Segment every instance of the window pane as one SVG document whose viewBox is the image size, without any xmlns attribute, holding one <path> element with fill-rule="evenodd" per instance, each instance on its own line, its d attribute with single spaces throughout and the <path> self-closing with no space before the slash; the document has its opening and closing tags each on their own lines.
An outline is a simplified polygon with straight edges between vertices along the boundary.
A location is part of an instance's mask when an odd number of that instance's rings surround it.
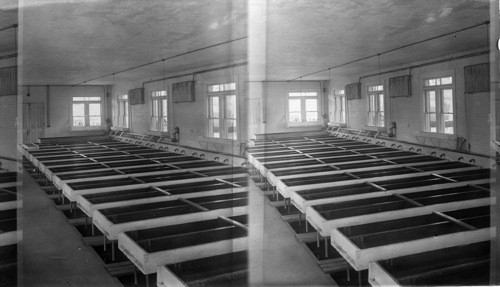
<svg viewBox="0 0 500 287">
<path fill-rule="evenodd" d="M 129 119 L 128 115 L 126 115 L 124 121 L 124 126 L 122 127 L 128 128 L 129 126 Z"/>
<path fill-rule="evenodd" d="M 220 132 L 219 123 L 219 119 L 210 119 L 209 122 L 209 136 L 211 137 L 220 138 Z"/>
<path fill-rule="evenodd" d="M 341 97 L 341 107 L 342 111 L 345 111 L 346 109 L 346 104 L 345 97 Z"/>
<path fill-rule="evenodd" d="M 304 96 L 309 97 L 317 97 L 317 93 L 315 92 L 308 92 L 304 94 L 306 95 Z"/>
<path fill-rule="evenodd" d="M 342 111 L 340 115 L 341 115 L 340 122 L 341 123 L 346 123 L 346 115 L 345 111 Z"/>
<path fill-rule="evenodd" d="M 431 113 L 426 115 L 426 127 L 427 131 L 432 132 L 437 132 L 437 126 L 436 115 L 435 113 Z"/>
<path fill-rule="evenodd" d="M 313 122 L 318 121 L 318 113 L 316 112 L 306 112 L 306 121 L 311 122 Z"/>
<path fill-rule="evenodd" d="M 99 103 L 92 103 L 90 104 L 89 105 L 89 116 L 100 116 L 101 114 L 101 104 Z"/>
<path fill-rule="evenodd" d="M 128 111 L 129 107 L 128 102 L 124 102 L 124 106 L 125 106 L 124 110 L 124 114 L 127 115 L 128 115 Z"/>
<path fill-rule="evenodd" d="M 152 116 L 155 117 L 159 116 L 158 109 L 158 100 L 153 100 L 152 103 Z"/>
<path fill-rule="evenodd" d="M 435 91 L 426 91 L 426 112 L 436 112 L 436 102 Z"/>
<path fill-rule="evenodd" d="M 84 126 L 85 124 L 85 118 L 83 117 L 73 117 L 73 126 Z"/>
<path fill-rule="evenodd" d="M 290 113 L 289 114 L 289 122 L 300 122 L 302 121 L 302 117 L 300 112 L 292 112 Z"/>
<path fill-rule="evenodd" d="M 226 113 L 225 117 L 228 118 L 236 118 L 236 96 L 234 95 L 230 95 L 232 96 L 227 96 L 225 97 L 226 103 L 225 101 L 226 109 L 225 113 Z"/>
<path fill-rule="evenodd" d="M 168 132 L 168 122 L 167 117 L 161 117 L 161 131 L 166 132 Z"/>
<path fill-rule="evenodd" d="M 369 94 L 369 111 L 374 111 L 376 110 L 375 95 L 371 94 L 370 96 Z"/>
<path fill-rule="evenodd" d="M 219 97 L 211 97 L 209 98 L 210 110 L 210 118 L 219 118 Z"/>
<path fill-rule="evenodd" d="M 162 110 L 162 116 L 166 117 L 167 115 L 168 117 L 168 110 L 167 103 L 167 99 L 163 99 L 162 102 L 162 107 L 161 112 Z"/>
<path fill-rule="evenodd" d="M 379 112 L 378 117 L 378 121 L 377 126 L 382 127 L 386 126 L 385 125 L 384 119 L 385 120 L 384 116 L 385 116 L 384 112 Z"/>
<path fill-rule="evenodd" d="M 157 129 L 158 131 L 158 117 L 154 116 L 151 119 L 151 123 L 150 130 L 156 131 Z"/>
<path fill-rule="evenodd" d="M 305 101 L 306 111 L 308 112 L 312 112 L 312 111 L 316 112 L 317 110 L 317 99 L 306 99 Z"/>
<path fill-rule="evenodd" d="M 453 134 L 454 130 L 453 125 L 453 114 L 444 114 L 442 118 L 443 120 L 444 133 L 451 134 Z"/>
<path fill-rule="evenodd" d="M 441 84 L 444 85 L 448 84 L 452 84 L 452 77 L 443 77 L 445 78 L 441 78 Z"/>
<path fill-rule="evenodd" d="M 443 103 L 442 112 L 445 113 L 453 113 L 453 98 L 452 94 L 453 94 L 451 89 L 446 89 L 442 91 L 443 95 Z"/>
<path fill-rule="evenodd" d="M 379 101 L 378 100 L 379 106 L 379 111 L 382 111 L 383 113 L 384 109 L 384 95 L 382 94 L 380 94 L 378 95 Z"/>
<path fill-rule="evenodd" d="M 219 85 L 213 85 L 212 88 L 212 92 L 219 92 L 220 90 Z"/>
<path fill-rule="evenodd" d="M 375 126 L 375 113 L 374 111 L 370 111 L 369 113 L 368 111 L 368 125 L 371 126 Z"/>
<path fill-rule="evenodd" d="M 435 86 L 436 84 L 436 79 L 431 79 L 428 81 L 428 85 L 431 86 Z"/>
<path fill-rule="evenodd" d="M 289 93 L 289 96 L 292 97 L 300 97 L 301 95 L 301 93 Z"/>
<path fill-rule="evenodd" d="M 84 116 L 85 114 L 85 107 L 84 109 L 85 104 L 81 103 L 83 104 L 73 104 L 73 115 L 74 117 L 79 116 Z"/>
<path fill-rule="evenodd" d="M 233 139 L 233 140 L 237 139 L 237 135 L 236 120 L 226 120 L 226 125 L 227 131 L 226 131 L 228 140 L 229 139 Z"/>
<path fill-rule="evenodd" d="M 101 117 L 99 116 L 93 116 L 89 117 L 89 120 L 90 126 L 100 126 L 101 124 Z"/>
<path fill-rule="evenodd" d="M 301 110 L 301 100 L 299 99 L 290 99 L 289 102 L 289 112 L 300 112 Z"/>
</svg>

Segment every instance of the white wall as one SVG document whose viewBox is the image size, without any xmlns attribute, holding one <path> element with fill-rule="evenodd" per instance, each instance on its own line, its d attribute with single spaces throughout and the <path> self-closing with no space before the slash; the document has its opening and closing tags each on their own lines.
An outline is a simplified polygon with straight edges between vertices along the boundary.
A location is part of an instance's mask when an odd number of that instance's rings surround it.
<svg viewBox="0 0 500 287">
<path fill-rule="evenodd" d="M 196 74 L 195 79 L 195 102 L 187 102 L 173 103 L 171 95 L 169 99 L 169 132 L 175 127 L 179 127 L 180 133 L 180 140 L 178 144 L 199 148 L 236 154 L 240 154 L 240 143 L 247 141 L 247 113 L 245 104 L 247 97 L 246 65 L 240 67 L 224 69 L 204 73 Z M 207 137 L 207 132 L 208 128 L 207 121 L 207 85 L 212 84 L 233 82 L 237 82 L 237 99 L 238 109 L 237 113 L 238 135 L 238 140 L 219 139 Z M 168 95 L 172 94 L 172 84 L 174 83 L 193 80 L 193 76 L 191 75 L 160 81 L 162 80 L 144 84 L 145 92 L 145 104 L 133 105 L 130 108 L 130 129 L 132 133 L 144 134 L 148 133 L 150 127 L 151 105 L 150 96 L 152 91 L 162 90 L 166 86 Z M 119 82 L 114 86 L 112 94 L 112 108 L 113 112 L 112 121 L 116 126 L 117 120 L 117 107 L 116 103 L 117 95 L 123 94 L 127 94 L 128 90 L 134 88 L 142 87 L 143 83 L 139 81 L 135 83 L 125 83 Z"/>
<path fill-rule="evenodd" d="M 23 103 L 31 103 L 35 102 L 44 103 L 46 112 L 48 107 L 48 114 L 46 114 L 45 121 L 44 137 L 82 136 L 90 135 L 103 134 L 105 129 L 104 121 L 107 117 L 107 113 L 106 86 L 89 86 L 85 87 L 81 86 L 74 87 L 70 86 L 49 86 L 47 90 L 47 86 L 31 86 L 29 89 L 30 93 L 30 97 L 26 97 L 29 88 L 25 87 L 20 91 L 23 96 Z M 72 96 L 99 96 L 104 97 L 103 106 L 103 125 L 98 131 L 72 131 L 71 126 L 71 112 Z"/>
<path fill-rule="evenodd" d="M 455 111 L 455 136 L 465 137 L 471 145 L 471 152 L 489 155 L 489 125 L 488 121 L 489 107 L 489 93 L 465 94 L 464 83 L 464 66 L 489 62 L 488 55 L 481 55 L 417 68 L 411 70 L 412 97 L 405 97 L 389 98 L 387 91 L 389 78 L 408 75 L 408 70 L 384 74 L 380 74 L 380 82 L 385 85 L 386 93 L 386 127 L 394 120 L 397 125 L 397 140 L 419 143 L 424 140 L 420 137 L 416 137 L 415 133 L 423 130 L 423 79 L 444 71 L 452 73 L 454 77 Z M 348 127 L 358 129 L 366 129 L 368 105 L 367 90 L 368 85 L 379 83 L 379 75 L 361 79 L 361 99 L 347 101 L 348 119 Z M 426 139 L 424 143 L 454 149 L 455 145 L 450 142 Z M 358 81 L 360 75 L 354 79 L 342 81 L 336 80 L 329 90 L 342 88 L 347 84 Z M 413 65 L 419 63 L 408 63 L 407 66 Z"/>
</svg>

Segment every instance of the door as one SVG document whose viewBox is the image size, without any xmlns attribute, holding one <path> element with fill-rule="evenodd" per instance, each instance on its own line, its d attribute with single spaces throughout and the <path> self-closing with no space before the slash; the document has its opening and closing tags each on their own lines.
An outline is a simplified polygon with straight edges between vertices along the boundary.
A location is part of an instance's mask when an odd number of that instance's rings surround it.
<svg viewBox="0 0 500 287">
<path fill-rule="evenodd" d="M 24 103 L 23 106 L 23 143 L 33 143 L 38 142 L 39 138 L 43 137 L 44 127 L 44 103 Z"/>
</svg>

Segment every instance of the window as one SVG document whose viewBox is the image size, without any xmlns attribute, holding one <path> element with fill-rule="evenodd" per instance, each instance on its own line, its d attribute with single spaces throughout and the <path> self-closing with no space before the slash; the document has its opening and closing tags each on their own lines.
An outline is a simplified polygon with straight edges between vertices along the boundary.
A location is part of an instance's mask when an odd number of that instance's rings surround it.
<svg viewBox="0 0 500 287">
<path fill-rule="evenodd" d="M 296 126 L 312 124 L 318 124 L 319 118 L 319 113 L 318 92 L 292 92 L 288 93 L 288 122 L 289 126 Z"/>
<path fill-rule="evenodd" d="M 224 84 L 208 85 L 208 136 L 215 138 L 223 138 L 235 140 L 237 139 L 237 101 L 235 93 L 236 89 L 236 83 L 228 83 Z"/>
<path fill-rule="evenodd" d="M 125 128 L 129 128 L 129 108 L 128 95 L 118 95 L 118 101 L 117 99 L 118 105 L 118 126 L 121 127 Z"/>
<path fill-rule="evenodd" d="M 369 126 L 384 127 L 385 125 L 384 90 L 383 85 L 368 86 L 368 98 L 369 102 L 368 115 L 368 121 L 367 125 Z"/>
<path fill-rule="evenodd" d="M 72 110 L 72 127 L 97 127 L 101 126 L 102 120 L 101 101 L 101 97 L 73 97 Z"/>
<path fill-rule="evenodd" d="M 341 123 L 345 124 L 346 122 L 346 102 L 345 91 L 343 90 L 335 90 L 334 93 L 334 99 L 333 97 L 334 103 L 334 116 L 333 121 L 336 123 Z"/>
<path fill-rule="evenodd" d="M 167 90 L 161 91 L 153 91 L 151 95 L 151 121 L 150 130 L 164 132 L 168 132 L 168 103 Z"/>
<path fill-rule="evenodd" d="M 454 134 L 454 125 L 453 90 L 452 86 L 453 80 L 451 76 L 446 77 L 424 79 L 424 128 L 426 132 L 430 132 L 450 134 Z"/>
</svg>

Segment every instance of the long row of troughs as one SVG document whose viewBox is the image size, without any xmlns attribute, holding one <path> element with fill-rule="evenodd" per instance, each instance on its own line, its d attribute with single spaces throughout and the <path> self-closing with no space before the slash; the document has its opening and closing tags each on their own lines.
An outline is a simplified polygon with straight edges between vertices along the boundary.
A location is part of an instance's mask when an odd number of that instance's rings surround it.
<svg viewBox="0 0 500 287">
<path fill-rule="evenodd" d="M 488 285 L 490 266 L 490 242 L 492 231 L 490 221 L 492 170 L 467 162 L 452 161 L 441 157 L 378 144 L 339 133 L 334 135 L 322 134 L 305 136 L 287 135 L 268 135 L 254 141 L 248 151 L 249 161 L 254 172 L 267 180 L 269 185 L 290 212 L 283 218 L 299 220 L 305 218 L 306 234 L 316 233 L 317 247 L 321 237 L 335 249 L 351 267 L 368 278 L 360 278 L 359 282 L 369 282 L 372 286 L 401 285 Z M 330 254 L 325 243 L 325 257 Z M 307 229 L 310 224 L 315 230 Z"/>
<path fill-rule="evenodd" d="M 31 162 L 38 173 L 54 184 L 60 201 L 69 203 L 70 212 L 83 214 L 85 225 L 91 224 L 89 236 L 83 239 L 97 245 L 95 238 L 102 240 L 102 248 L 110 247 L 112 255 L 110 273 L 120 273 L 119 269 L 129 265 L 124 262 L 113 263 L 122 252 L 146 277 L 146 285 L 150 284 L 149 275 L 158 273 L 157 284 L 161 286 L 184 286 L 209 283 L 218 285 L 230 282 L 246 282 L 248 270 L 247 256 L 248 226 L 248 207 L 247 168 L 236 167 L 194 156 L 109 139 L 91 142 L 61 143 L 30 145 L 28 149 L 23 149 L 24 156 Z"/>
</svg>

